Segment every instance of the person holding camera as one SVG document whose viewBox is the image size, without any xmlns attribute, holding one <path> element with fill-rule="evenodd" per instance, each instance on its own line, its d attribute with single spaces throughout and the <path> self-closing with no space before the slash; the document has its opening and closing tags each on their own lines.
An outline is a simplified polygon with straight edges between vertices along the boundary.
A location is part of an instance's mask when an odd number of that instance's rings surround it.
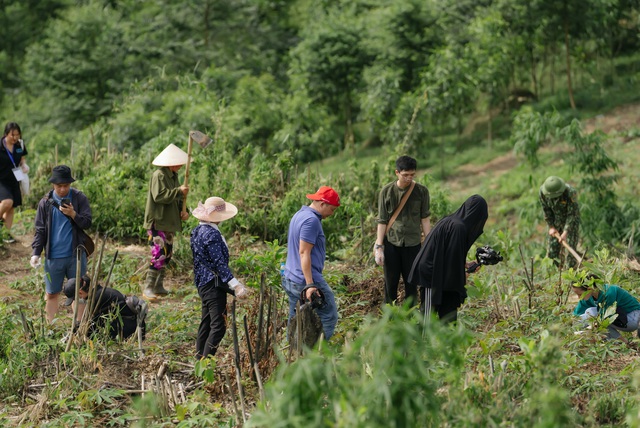
<svg viewBox="0 0 640 428">
<path fill-rule="evenodd" d="M 0 146 L 0 218 L 4 224 L 5 229 L 10 232 L 13 223 L 14 209 L 22 204 L 22 195 L 19 182 L 29 170 L 24 158 L 28 153 L 26 147 L 21 139 L 21 130 L 18 124 L 14 122 L 10 122 L 6 124 Z M 4 239 L 6 243 L 12 243 L 16 240 L 10 235 Z"/>
<path fill-rule="evenodd" d="M 417 284 L 420 289 L 421 301 L 421 311 L 428 315 L 433 305 L 440 320 L 446 323 L 457 322 L 457 310 L 464 302 L 467 296 L 466 287 L 466 281 L 469 273 L 475 272 L 480 268 L 480 264 L 466 261 L 467 253 L 477 239 L 482 235 L 485 224 L 488 218 L 488 206 L 486 200 L 481 196 L 476 194 L 468 198 L 457 211 L 443 218 L 436 224 L 427 237 L 413 264 L 408 280 Z"/>
<path fill-rule="evenodd" d="M 32 247 L 31 266 L 36 270 L 41 264 L 41 255 L 44 250 L 44 275 L 46 294 L 45 298 L 46 302 L 45 309 L 48 322 L 52 323 L 59 307 L 59 298 L 65 278 L 75 278 L 76 274 L 77 258 L 76 251 L 79 246 L 85 246 L 86 241 L 90 239 L 83 231 L 89 228 L 92 223 L 92 213 L 88 199 L 84 193 L 71 187 L 71 183 L 75 182 L 69 167 L 65 165 L 54 166 L 51 176 L 48 181 L 52 183 L 53 189 L 40 200 L 37 209 L 35 221 L 35 232 Z M 86 251 L 83 251 L 81 257 L 81 275 L 86 274 L 87 256 Z"/>
</svg>

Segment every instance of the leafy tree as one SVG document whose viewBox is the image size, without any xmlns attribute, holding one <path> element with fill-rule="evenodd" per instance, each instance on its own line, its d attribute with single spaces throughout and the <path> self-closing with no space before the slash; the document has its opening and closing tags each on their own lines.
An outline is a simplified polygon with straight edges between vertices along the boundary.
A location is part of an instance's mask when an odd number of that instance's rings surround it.
<svg viewBox="0 0 640 428">
<path fill-rule="evenodd" d="M 341 119 L 345 129 L 344 137 L 345 145 L 353 144 L 354 138 L 352 125 L 355 117 L 355 94 L 361 83 L 361 76 L 363 68 L 369 63 L 370 58 L 362 47 L 362 31 L 357 22 L 351 16 L 341 16 L 334 11 L 318 20 L 318 24 L 307 30 L 304 35 L 304 39 L 292 50 L 292 57 L 291 74 L 301 77 L 294 80 L 294 84 L 299 81 L 300 86 L 294 86 L 294 90 L 300 90 L 303 85 L 314 101 L 326 104 L 332 113 Z"/>
<path fill-rule="evenodd" d="M 12 1 L 0 3 L 0 38 L 3 42 L 0 48 L 0 81 L 5 88 L 14 88 L 21 85 L 21 75 L 19 71 L 28 46 L 41 38 L 44 31 L 47 27 L 49 21 L 61 15 L 73 3 L 69 0 L 26 0 L 22 1 Z"/>
<path fill-rule="evenodd" d="M 247 144 L 260 148 L 264 154 L 270 154 L 275 152 L 272 142 L 273 135 L 281 127 L 282 119 L 282 113 L 281 106 L 285 96 L 283 92 L 277 85 L 273 76 L 265 74 L 258 77 L 246 76 L 240 79 L 229 101 L 229 105 L 226 109 L 220 125 L 220 137 L 226 139 L 228 143 L 227 147 L 232 153 L 236 153 Z"/>
<path fill-rule="evenodd" d="M 477 65 L 475 75 L 479 85 L 479 90 L 487 97 L 484 109 L 488 115 L 488 137 L 489 147 L 491 147 L 492 137 L 492 120 L 494 107 L 507 97 L 508 85 L 513 68 L 513 62 L 511 58 L 515 49 L 514 44 L 509 37 L 505 22 L 497 11 L 487 10 L 486 15 L 476 17 L 469 27 L 470 40 L 467 51 Z"/>
<path fill-rule="evenodd" d="M 62 18 L 56 20 L 45 30 L 43 39 L 28 48 L 23 71 L 28 92 L 33 97 L 40 100 L 47 113 L 46 119 L 62 129 L 88 125 L 99 117 L 109 114 L 114 99 L 122 90 L 124 81 L 130 76 L 126 67 L 127 49 L 120 15 L 109 8 L 104 8 L 94 2 L 85 6 L 72 9 Z"/>
<path fill-rule="evenodd" d="M 401 116 L 400 112 L 393 112 L 400 107 L 401 100 L 411 95 L 419 85 L 422 71 L 428 66 L 431 53 L 444 45 L 443 29 L 439 22 L 439 15 L 434 2 L 412 1 L 390 3 L 382 2 L 370 11 L 363 19 L 363 30 L 366 36 L 361 43 L 374 59 L 371 65 L 366 67 L 363 72 L 364 87 L 360 94 L 361 119 L 370 123 L 375 138 L 382 137 L 383 143 L 392 144 L 398 141 L 398 135 L 388 132 L 389 127 L 395 126 L 394 117 Z"/>
</svg>

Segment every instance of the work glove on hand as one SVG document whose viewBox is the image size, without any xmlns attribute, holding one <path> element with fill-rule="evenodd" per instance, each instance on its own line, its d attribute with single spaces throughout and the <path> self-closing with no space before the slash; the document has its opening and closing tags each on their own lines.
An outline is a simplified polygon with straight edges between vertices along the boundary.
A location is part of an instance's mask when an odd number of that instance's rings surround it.
<svg viewBox="0 0 640 428">
<path fill-rule="evenodd" d="M 41 256 L 33 255 L 30 260 L 30 265 L 35 269 L 39 268 L 41 266 L 40 257 Z"/>
<path fill-rule="evenodd" d="M 375 261 L 378 266 L 383 266 L 384 264 L 384 249 L 382 248 L 376 248 L 375 251 Z"/>
<path fill-rule="evenodd" d="M 233 288 L 234 292 L 236 298 L 241 299 L 242 299 L 248 295 L 248 289 L 241 283 L 240 283 Z"/>
</svg>

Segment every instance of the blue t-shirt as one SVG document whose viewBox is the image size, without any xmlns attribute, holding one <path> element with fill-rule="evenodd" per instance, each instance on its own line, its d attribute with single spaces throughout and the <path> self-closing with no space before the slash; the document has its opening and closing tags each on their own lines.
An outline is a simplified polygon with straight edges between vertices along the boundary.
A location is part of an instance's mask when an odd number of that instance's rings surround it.
<svg viewBox="0 0 640 428">
<path fill-rule="evenodd" d="M 309 206 L 303 206 L 291 219 L 288 232 L 287 257 L 284 276 L 289 280 L 298 284 L 306 284 L 302 270 L 299 252 L 300 250 L 300 240 L 314 245 L 311 252 L 311 266 L 313 281 L 316 282 L 324 281 L 322 273 L 324 267 L 326 251 L 325 248 L 325 236 L 323 232 L 321 221 L 322 217 L 318 212 Z"/>
<path fill-rule="evenodd" d="M 71 220 L 58 209 L 54 207 L 51 207 L 52 215 L 51 220 L 49 250 L 49 259 L 55 259 L 71 257 L 73 256 L 73 238 Z M 60 204 L 62 199 L 54 192 L 51 193 L 54 201 Z M 71 188 L 66 198 L 71 199 L 72 195 Z"/>
</svg>

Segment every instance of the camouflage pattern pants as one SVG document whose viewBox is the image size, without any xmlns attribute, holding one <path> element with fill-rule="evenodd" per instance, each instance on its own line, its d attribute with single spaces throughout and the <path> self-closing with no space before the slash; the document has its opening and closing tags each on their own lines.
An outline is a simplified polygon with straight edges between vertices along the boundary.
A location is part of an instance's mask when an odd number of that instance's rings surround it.
<svg viewBox="0 0 640 428">
<path fill-rule="evenodd" d="M 548 242 L 547 257 L 558 260 L 561 265 L 564 265 L 566 257 L 567 267 L 576 269 L 578 263 L 576 259 L 572 256 L 556 238 L 552 236 L 548 236 Z M 579 233 L 577 232 L 570 233 L 567 237 L 567 242 L 573 249 L 577 251 L 577 246 L 579 239 Z M 562 230 L 557 229 L 559 233 L 562 234 Z"/>
</svg>

